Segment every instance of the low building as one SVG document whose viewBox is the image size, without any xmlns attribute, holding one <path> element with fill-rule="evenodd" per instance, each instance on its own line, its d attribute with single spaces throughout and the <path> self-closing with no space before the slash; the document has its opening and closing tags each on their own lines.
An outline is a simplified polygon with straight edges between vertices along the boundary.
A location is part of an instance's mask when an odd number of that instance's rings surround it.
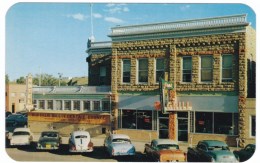
<svg viewBox="0 0 260 163">
<path fill-rule="evenodd" d="M 6 106 L 5 110 L 10 112 L 14 113 L 25 110 L 26 96 L 26 85 L 24 84 L 23 84 L 10 83 L 6 84 L 5 98 L 6 102 Z"/>
</svg>

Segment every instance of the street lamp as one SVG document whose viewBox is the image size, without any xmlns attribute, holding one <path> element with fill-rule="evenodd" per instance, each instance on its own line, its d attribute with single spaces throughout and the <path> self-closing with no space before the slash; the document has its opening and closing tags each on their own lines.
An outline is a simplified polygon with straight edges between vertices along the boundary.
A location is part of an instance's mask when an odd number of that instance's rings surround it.
<svg viewBox="0 0 260 163">
<path fill-rule="evenodd" d="M 109 92 L 109 96 L 110 108 L 110 131 L 112 134 L 112 104 L 111 106 L 112 102 L 111 100 L 112 94 L 112 92 Z"/>
</svg>

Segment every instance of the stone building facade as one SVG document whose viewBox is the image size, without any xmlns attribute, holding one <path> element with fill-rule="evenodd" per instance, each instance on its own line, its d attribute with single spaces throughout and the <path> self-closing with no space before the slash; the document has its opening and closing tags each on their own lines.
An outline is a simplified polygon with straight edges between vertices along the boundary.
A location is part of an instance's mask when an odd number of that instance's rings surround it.
<svg viewBox="0 0 260 163">
<path fill-rule="evenodd" d="M 209 137 L 226 141 L 230 145 L 235 145 L 238 137 L 241 147 L 255 139 L 249 136 L 246 128 L 251 128 L 255 119 L 251 118 L 249 127 L 248 118 L 249 113 L 252 118 L 255 114 L 255 108 L 250 105 L 252 109 L 247 109 L 247 97 L 254 97 L 255 93 L 255 31 L 246 20 L 246 14 L 185 21 L 113 27 L 110 36 L 112 42 L 106 42 L 111 46 L 99 47 L 99 42 L 93 42 L 88 50 L 89 71 L 96 68 L 94 64 L 97 60 L 100 66 L 103 58 L 108 58 L 109 66 L 107 71 L 111 71 L 112 110 L 114 129 L 119 133 L 126 133 L 134 139 L 168 138 L 193 144 L 202 139 Z M 159 88 L 160 78 L 172 83 L 173 87 L 168 92 L 167 100 L 172 102 L 171 110 L 165 111 L 155 109 L 155 104 L 161 99 L 162 93 Z M 191 110 L 185 109 L 184 103 L 190 104 Z M 91 72 L 89 76 L 89 80 L 95 80 Z M 95 85 L 103 84 L 96 81 Z"/>
</svg>

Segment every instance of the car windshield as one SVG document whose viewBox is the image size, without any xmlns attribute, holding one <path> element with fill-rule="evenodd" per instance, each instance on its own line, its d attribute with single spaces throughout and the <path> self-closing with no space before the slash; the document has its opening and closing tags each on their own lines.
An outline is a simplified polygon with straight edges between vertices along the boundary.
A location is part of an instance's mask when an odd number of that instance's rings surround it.
<svg viewBox="0 0 260 163">
<path fill-rule="evenodd" d="M 211 151 L 224 150 L 229 150 L 228 146 L 211 146 L 207 148 L 209 149 L 207 150 Z"/>
<path fill-rule="evenodd" d="M 43 134 L 42 132 L 42 137 L 53 137 L 53 138 L 58 136 L 58 134 L 57 133 L 45 132 Z"/>
<path fill-rule="evenodd" d="M 77 139 L 82 138 L 87 138 L 89 136 L 85 135 L 78 135 L 74 137 Z"/>
<path fill-rule="evenodd" d="M 16 131 L 18 132 L 14 132 L 13 135 L 13 136 L 22 135 L 30 135 L 30 133 L 25 131 Z"/>
<path fill-rule="evenodd" d="M 117 139 L 113 139 L 112 142 L 115 143 L 128 143 L 132 142 L 128 139 L 118 138 Z"/>
<path fill-rule="evenodd" d="M 170 149 L 179 149 L 179 146 L 175 144 L 161 144 L 157 145 L 157 147 L 159 150 Z"/>
</svg>

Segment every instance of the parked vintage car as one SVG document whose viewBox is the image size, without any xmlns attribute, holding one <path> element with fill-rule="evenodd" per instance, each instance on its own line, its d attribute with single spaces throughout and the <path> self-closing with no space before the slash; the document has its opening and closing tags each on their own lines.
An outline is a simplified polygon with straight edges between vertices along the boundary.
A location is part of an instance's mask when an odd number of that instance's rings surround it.
<svg viewBox="0 0 260 163">
<path fill-rule="evenodd" d="M 144 152 L 148 158 L 152 158 L 154 160 L 152 161 L 169 162 L 185 162 L 186 160 L 186 153 L 183 151 L 179 149 L 179 146 L 177 142 L 169 139 L 155 139 L 151 141 L 151 144 L 145 144 L 145 147 Z"/>
<path fill-rule="evenodd" d="M 32 133 L 31 133 L 29 128 L 15 128 L 13 132 L 10 139 L 10 145 L 13 146 L 27 145 L 31 145 L 31 143 L 33 139 Z"/>
<path fill-rule="evenodd" d="M 111 134 L 107 136 L 104 141 L 104 147 L 106 151 L 107 151 L 110 156 L 116 156 L 131 155 L 135 155 L 135 148 L 133 144 L 131 142 L 130 137 L 124 134 Z"/>
<path fill-rule="evenodd" d="M 233 152 L 240 162 L 243 162 L 249 160 L 253 155 L 255 151 L 255 144 L 249 144 L 245 146 L 246 147 L 240 150 L 237 150 Z"/>
<path fill-rule="evenodd" d="M 238 162 L 238 161 L 235 156 L 229 149 L 228 145 L 225 143 L 221 141 L 215 140 L 201 140 L 203 141 L 199 141 L 196 147 L 194 148 L 189 147 L 187 153 L 187 161 L 190 162 Z"/>
<path fill-rule="evenodd" d="M 70 134 L 69 143 L 69 151 L 72 152 L 92 152 L 93 150 L 93 143 L 91 142 L 91 138 L 89 132 L 85 131 L 75 131 Z"/>
<path fill-rule="evenodd" d="M 27 126 L 27 117 L 25 115 L 19 114 L 12 114 L 7 117 L 6 118 L 6 125 L 12 126 L 21 127 Z"/>
<path fill-rule="evenodd" d="M 61 139 L 60 135 L 58 131 L 45 131 L 41 132 L 41 134 L 37 144 L 37 147 L 35 148 L 42 150 L 52 150 L 59 149 L 59 147 L 61 143 Z"/>
</svg>

